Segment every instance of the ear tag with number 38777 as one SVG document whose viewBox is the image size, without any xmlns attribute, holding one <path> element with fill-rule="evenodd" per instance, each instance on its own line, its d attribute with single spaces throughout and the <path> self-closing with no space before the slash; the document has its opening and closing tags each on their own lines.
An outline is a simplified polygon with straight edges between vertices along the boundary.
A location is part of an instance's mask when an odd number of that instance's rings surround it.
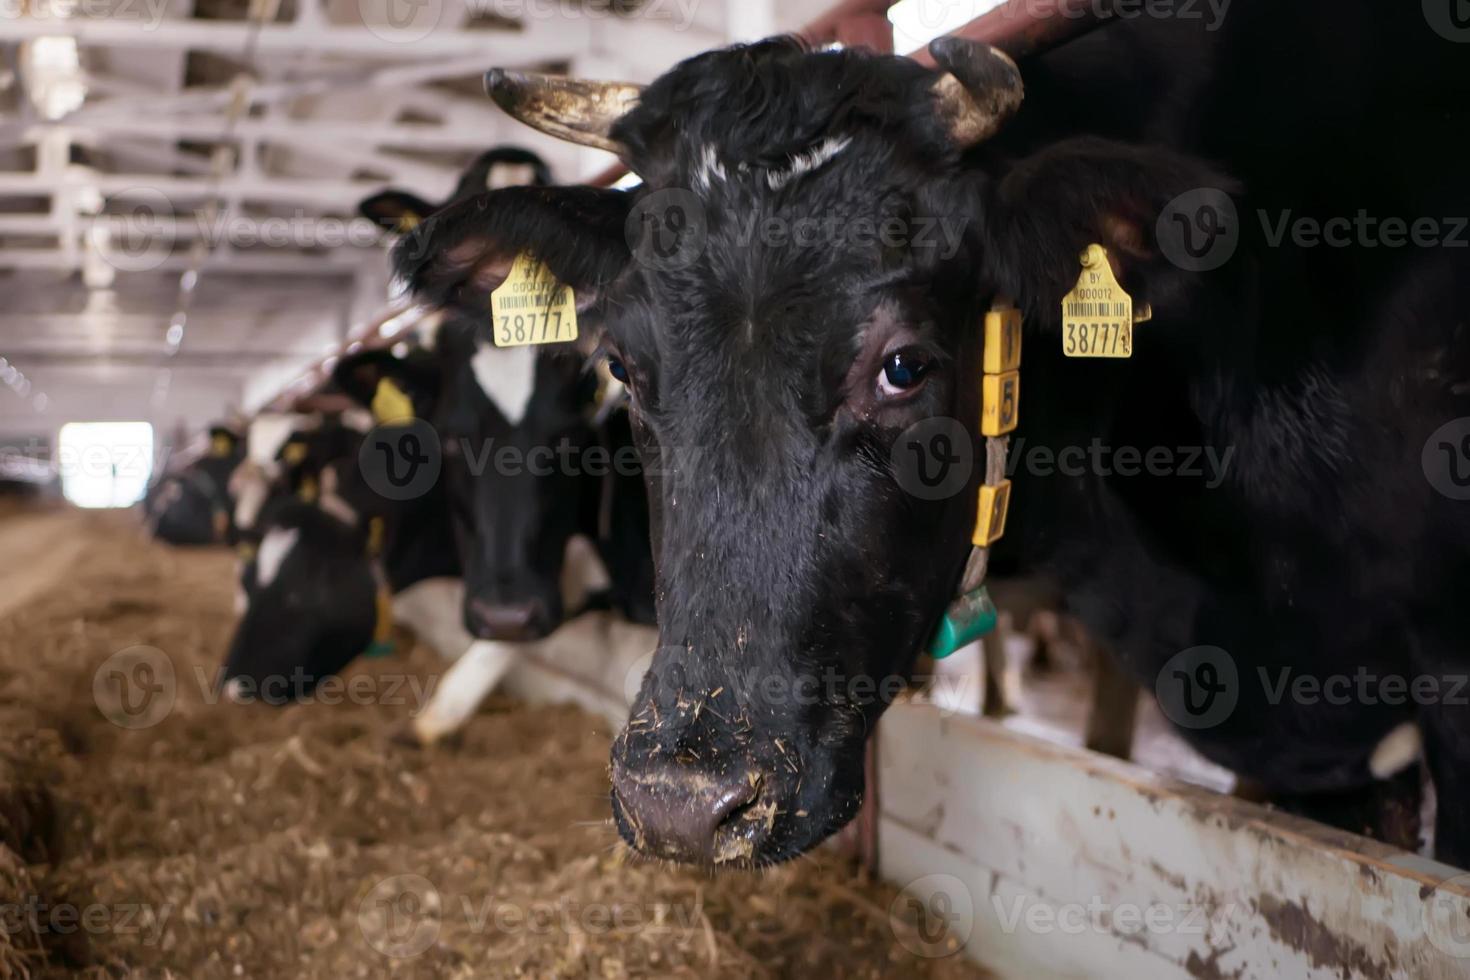
<svg viewBox="0 0 1470 980">
<path fill-rule="evenodd" d="M 1063 299 L 1063 352 L 1066 357 L 1127 359 L 1133 356 L 1133 331 L 1134 319 L 1132 298 L 1119 284 L 1113 272 L 1107 251 L 1101 244 L 1090 244 L 1082 256 L 1082 270 L 1076 286 Z"/>
<path fill-rule="evenodd" d="M 491 295 L 494 344 L 499 347 L 533 346 L 574 341 L 578 336 L 577 312 L 574 293 L 571 287 L 559 282 L 547 266 L 528 252 L 522 252 L 516 258 L 506 279 Z"/>
</svg>

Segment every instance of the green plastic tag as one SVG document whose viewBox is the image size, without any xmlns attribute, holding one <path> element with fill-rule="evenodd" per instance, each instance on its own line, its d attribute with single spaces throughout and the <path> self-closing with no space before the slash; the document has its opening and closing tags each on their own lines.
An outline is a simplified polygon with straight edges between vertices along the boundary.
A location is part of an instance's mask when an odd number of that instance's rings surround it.
<svg viewBox="0 0 1470 980">
<path fill-rule="evenodd" d="M 933 659 L 944 659 L 994 629 L 998 621 L 998 611 L 984 585 L 956 600 L 949 606 L 931 642 L 928 652 Z"/>
</svg>

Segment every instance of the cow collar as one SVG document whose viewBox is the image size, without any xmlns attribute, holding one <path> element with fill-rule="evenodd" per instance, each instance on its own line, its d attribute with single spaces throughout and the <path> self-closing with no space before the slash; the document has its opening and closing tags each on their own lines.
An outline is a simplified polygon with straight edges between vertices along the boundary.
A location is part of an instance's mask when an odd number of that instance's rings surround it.
<svg viewBox="0 0 1470 980">
<path fill-rule="evenodd" d="M 1006 477 L 1009 435 L 1015 428 L 1018 420 L 1019 376 L 1022 319 L 1018 307 L 1000 298 L 985 316 L 981 385 L 981 433 L 985 440 L 985 471 L 979 488 L 972 546 L 956 597 L 948 606 L 927 650 L 932 659 L 944 659 L 992 630 L 998 622 L 998 612 L 985 585 L 989 549 L 1004 533 L 1010 499 L 1011 483 Z"/>
</svg>

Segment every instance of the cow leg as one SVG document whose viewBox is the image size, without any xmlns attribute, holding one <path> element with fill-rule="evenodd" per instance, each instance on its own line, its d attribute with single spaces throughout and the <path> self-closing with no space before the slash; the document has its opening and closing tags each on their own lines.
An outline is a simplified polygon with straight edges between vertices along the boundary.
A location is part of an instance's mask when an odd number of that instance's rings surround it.
<svg viewBox="0 0 1470 980">
<path fill-rule="evenodd" d="M 462 727 L 515 663 L 518 655 L 517 645 L 483 640 L 474 642 L 443 676 L 427 706 L 413 719 L 412 729 L 415 740 L 422 746 L 430 746 Z"/>
<path fill-rule="evenodd" d="M 1006 648 L 1006 640 L 1010 633 L 1010 615 L 1001 613 L 995 629 L 980 640 L 984 675 L 982 703 L 982 716 L 1001 719 L 1012 712 L 1012 705 L 1008 703 L 1010 696 L 1019 692 L 1012 692 L 1008 683 L 1008 670 Z"/>
<path fill-rule="evenodd" d="M 1420 845 L 1422 790 L 1421 772 L 1417 762 L 1399 772 L 1357 788 L 1309 794 L 1275 794 L 1269 799 L 1272 804 L 1283 811 L 1308 818 L 1342 830 L 1366 836 L 1409 851 L 1417 851 Z"/>
<path fill-rule="evenodd" d="M 1088 749 L 1127 760 L 1131 756 L 1139 698 L 1139 688 L 1134 679 L 1123 671 L 1111 651 L 1093 644 L 1094 683 L 1084 743 Z"/>
<path fill-rule="evenodd" d="M 1421 715 L 1425 754 L 1436 795 L 1436 808 L 1434 848 L 1436 859 L 1463 869 L 1470 869 L 1470 706 L 1462 703 L 1439 703 L 1425 707 Z M 1451 694 L 1443 700 L 1460 702 L 1459 698 Z"/>
</svg>

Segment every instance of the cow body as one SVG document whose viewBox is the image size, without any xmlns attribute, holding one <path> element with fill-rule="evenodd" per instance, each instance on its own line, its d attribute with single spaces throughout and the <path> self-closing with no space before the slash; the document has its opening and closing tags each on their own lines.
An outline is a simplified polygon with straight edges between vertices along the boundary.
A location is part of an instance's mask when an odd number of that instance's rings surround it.
<svg viewBox="0 0 1470 980">
<path fill-rule="evenodd" d="M 661 464 L 649 481 L 658 567 L 661 648 L 613 755 L 614 813 L 625 839 L 650 854 L 735 867 L 771 863 L 804 851 L 850 819 L 862 795 L 862 742 L 943 611 L 967 559 L 976 485 L 941 501 L 914 499 L 895 484 L 892 449 L 903 430 L 929 417 L 977 420 L 981 313 L 1006 298 L 1022 307 L 1027 334 L 1011 528 L 995 561 L 1049 574 L 1066 588 L 1069 606 L 1152 688 L 1176 655 L 1206 645 L 1224 650 L 1236 672 L 1232 712 L 1182 733 L 1206 754 L 1313 813 L 1345 823 L 1343 803 L 1412 765 L 1401 726 L 1418 725 L 1440 800 L 1436 834 L 1440 857 L 1470 864 L 1470 722 L 1449 689 L 1467 666 L 1459 589 L 1470 574 L 1470 516 L 1426 480 L 1421 455 L 1432 432 L 1470 413 L 1470 281 L 1463 252 L 1437 247 L 1308 247 L 1270 232 L 1292 218 L 1465 215 L 1470 204 L 1454 163 L 1467 100 L 1454 45 L 1428 30 L 1418 11 L 1371 4 L 1238 4 L 1225 29 L 1170 50 L 1148 39 L 1160 26 L 1112 27 L 1036 65 L 1038 97 L 997 137 L 997 116 L 1019 96 L 1014 67 L 965 44 L 936 44 L 940 76 L 903 60 L 769 43 L 699 56 L 637 93 L 610 86 L 602 102 L 631 108 L 612 119 L 570 116 L 529 77 L 492 72 L 491 92 L 521 118 L 574 119 L 586 142 L 614 147 L 646 182 L 637 192 L 507 189 L 438 214 L 399 249 L 400 268 L 426 297 L 474 311 L 516 253 L 533 248 L 602 322 L 605 346 L 630 382 L 644 458 Z M 1062 358 L 1060 309 L 1091 243 L 1104 244 L 1123 287 L 1153 311 L 1130 361 L 1106 364 Z M 1167 208 L 1203 188 L 1232 199 L 1242 218 L 1235 255 L 1209 269 L 1171 258 Z M 1045 471 L 1026 450 L 1097 446 L 1146 451 L 1158 446 L 1214 454 L 1217 473 L 1128 474 L 1096 463 L 1073 475 Z M 1338 674 L 1438 679 L 1440 695 L 1429 703 L 1391 703 L 1379 692 L 1313 700 L 1279 683 L 1282 670 L 1323 680 Z M 1293 39 L 1330 22 L 1338 45 L 1307 58 Z M 675 262 L 665 239 L 693 226 L 698 242 Z M 1139 86 L 1181 66 L 1180 83 L 1166 95 Z M 919 235 L 947 218 L 964 230 L 957 241 Z"/>
</svg>

